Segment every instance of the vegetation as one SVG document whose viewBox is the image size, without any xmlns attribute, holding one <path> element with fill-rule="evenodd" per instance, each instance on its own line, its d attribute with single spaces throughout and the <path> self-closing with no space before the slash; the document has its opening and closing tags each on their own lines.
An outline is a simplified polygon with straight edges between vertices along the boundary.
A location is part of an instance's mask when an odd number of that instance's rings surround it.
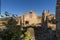
<svg viewBox="0 0 60 40">
<path fill-rule="evenodd" d="M 31 32 L 27 31 L 25 32 L 26 38 L 25 36 L 24 40 L 31 40 L 30 33 Z"/>
<path fill-rule="evenodd" d="M 9 17 L 10 15 L 8 15 L 8 12 L 7 11 L 5 12 L 5 16 L 9 16 L 7 17 L 8 20 L 7 20 L 7 23 L 3 22 L 3 25 L 5 25 L 7 28 L 2 31 L 0 31 L 2 33 L 0 33 L 0 40 L 22 40 L 23 39 L 23 40 L 28 40 L 28 39 L 26 39 L 26 37 L 28 38 L 30 38 L 30 37 L 28 37 L 28 35 L 31 35 L 28 33 L 26 34 L 26 32 L 24 32 L 24 29 L 21 26 L 17 26 L 17 21 L 15 20 L 15 15 L 12 15 L 12 17 Z M 4 19 L 3 20 L 4 20 Z M 27 36 L 26 36 L 27 35 Z"/>
<path fill-rule="evenodd" d="M 52 28 L 48 28 L 44 29 L 46 28 L 43 29 L 42 27 L 37 27 L 39 28 L 34 28 L 35 30 L 35 34 L 36 32 L 35 36 L 36 40 L 57 40 L 56 33 L 57 32 L 51 29 Z"/>
</svg>

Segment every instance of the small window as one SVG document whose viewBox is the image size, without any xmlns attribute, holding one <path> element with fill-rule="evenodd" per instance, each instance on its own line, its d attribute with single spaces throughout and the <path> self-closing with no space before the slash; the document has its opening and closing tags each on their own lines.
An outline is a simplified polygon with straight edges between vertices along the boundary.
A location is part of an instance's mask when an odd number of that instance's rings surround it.
<svg viewBox="0 0 60 40">
<path fill-rule="evenodd" d="M 30 16 L 32 16 L 32 12 L 28 12 L 30 13 Z"/>
</svg>

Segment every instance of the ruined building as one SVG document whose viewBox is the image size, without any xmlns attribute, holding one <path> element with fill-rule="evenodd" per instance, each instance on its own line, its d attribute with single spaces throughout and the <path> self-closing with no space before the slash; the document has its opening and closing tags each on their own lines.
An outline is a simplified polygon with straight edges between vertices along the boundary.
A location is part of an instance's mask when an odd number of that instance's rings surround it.
<svg viewBox="0 0 60 40">
<path fill-rule="evenodd" d="M 43 27 L 47 26 L 48 28 L 52 28 L 52 30 L 55 30 L 56 28 L 56 19 L 54 14 L 50 14 L 50 10 L 49 9 L 47 13 L 45 10 L 44 10 L 42 14 L 42 25 Z"/>
<path fill-rule="evenodd" d="M 17 25 L 21 25 L 25 27 L 28 26 L 36 26 L 37 27 L 43 25 L 45 26 L 45 24 L 49 27 L 47 28 L 52 28 L 53 31 L 54 29 L 55 31 L 56 27 L 55 21 L 56 19 L 54 14 L 50 14 L 50 10 L 49 9 L 47 13 L 45 9 L 44 11 L 43 9 L 42 16 L 39 16 L 35 13 L 37 12 L 35 12 L 31 10 L 32 11 L 30 11 L 25 14 L 24 14 L 21 16 L 17 18 L 16 19 L 18 23 Z M 3 27 L 2 22 L 7 22 L 5 21 L 0 21 L 0 28 L 4 28 L 4 25 Z M 47 23 L 45 22 L 47 21 Z M 48 19 L 49 20 L 47 20 L 47 19 Z"/>
<path fill-rule="evenodd" d="M 22 25 L 25 26 L 35 25 L 36 26 L 40 25 L 41 21 L 41 19 L 42 17 L 37 15 L 34 11 L 31 10 L 31 11 L 27 13 L 22 15 L 20 19 L 22 20 Z M 20 20 L 20 22 L 21 22 L 21 21 Z"/>
<path fill-rule="evenodd" d="M 25 14 L 24 14 L 21 17 L 17 18 L 17 21 L 18 21 L 18 25 L 22 25 L 22 26 L 26 27 L 26 26 L 35 26 L 37 27 L 43 25 L 45 26 L 47 25 L 48 26 L 48 28 L 52 28 L 52 30 L 55 30 L 56 29 L 56 19 L 54 14 L 50 14 L 50 10 L 48 10 L 48 12 L 46 12 L 46 10 L 43 10 L 43 12 L 42 12 L 42 16 L 39 16 L 33 11 L 32 10 Z M 45 25 L 45 24 L 47 24 Z M 46 23 L 47 22 L 47 23 Z"/>
<path fill-rule="evenodd" d="M 19 17 L 16 18 L 16 21 L 19 23 L 16 25 L 22 25 L 20 26 L 24 27 L 28 29 L 26 30 L 30 32 L 31 40 L 40 40 L 39 36 L 40 38 L 40 33 L 42 33 L 42 31 L 40 30 L 43 30 L 39 27 L 47 28 L 51 28 L 52 30 L 56 30 L 56 18 L 54 14 L 50 14 L 50 10 L 48 10 L 48 13 L 45 9 L 44 11 L 43 9 L 42 16 L 39 16 L 35 13 L 37 12 L 35 12 L 31 10 L 31 11 L 28 12 Z M 0 24 L 0 29 L 4 29 L 5 27 L 2 23 L 2 22 L 6 22 L 7 21 L 2 21 L 1 19 Z"/>
</svg>

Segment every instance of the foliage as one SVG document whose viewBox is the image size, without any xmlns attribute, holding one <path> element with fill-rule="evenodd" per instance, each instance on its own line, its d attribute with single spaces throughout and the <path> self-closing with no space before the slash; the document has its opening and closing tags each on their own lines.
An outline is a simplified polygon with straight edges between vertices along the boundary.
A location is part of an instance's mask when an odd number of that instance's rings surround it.
<svg viewBox="0 0 60 40">
<path fill-rule="evenodd" d="M 29 31 L 26 31 L 25 34 L 26 35 L 24 39 L 25 40 L 31 40 L 30 33 Z"/>
<path fill-rule="evenodd" d="M 0 34 L 1 35 L 0 39 L 3 40 L 22 40 L 21 37 L 23 29 L 22 27 L 18 26 L 17 27 L 17 22 L 13 16 L 11 17 L 6 18 L 8 19 L 6 24 L 4 21 L 3 23 L 7 28 L 2 31 L 2 34 Z M 9 16 L 7 11 L 6 13 L 5 11 L 5 15 L 8 16 Z"/>
<path fill-rule="evenodd" d="M 11 18 L 10 16 L 6 10 L 5 14 L 6 18 L 0 19 L 7 22 L 3 22 L 3 26 L 4 24 L 6 26 L 6 30 L 5 28 L 0 35 L 0 40 L 23 40 L 21 39 L 26 40 L 30 40 L 31 39 L 30 36 L 30 32 L 26 31 L 28 32 L 24 31 L 24 30 L 21 26 L 17 26 L 17 21 L 14 19 L 16 18 L 14 14 L 13 14 Z M 16 14 L 16 16 L 17 16 L 17 15 Z"/>
</svg>

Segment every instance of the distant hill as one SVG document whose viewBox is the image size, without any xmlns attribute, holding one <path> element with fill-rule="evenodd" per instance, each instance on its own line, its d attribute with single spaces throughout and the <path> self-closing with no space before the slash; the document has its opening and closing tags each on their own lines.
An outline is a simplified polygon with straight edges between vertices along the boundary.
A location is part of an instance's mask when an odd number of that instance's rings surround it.
<svg viewBox="0 0 60 40">
<path fill-rule="evenodd" d="M 8 19 L 6 18 L 0 18 L 0 21 L 6 21 Z"/>
</svg>

